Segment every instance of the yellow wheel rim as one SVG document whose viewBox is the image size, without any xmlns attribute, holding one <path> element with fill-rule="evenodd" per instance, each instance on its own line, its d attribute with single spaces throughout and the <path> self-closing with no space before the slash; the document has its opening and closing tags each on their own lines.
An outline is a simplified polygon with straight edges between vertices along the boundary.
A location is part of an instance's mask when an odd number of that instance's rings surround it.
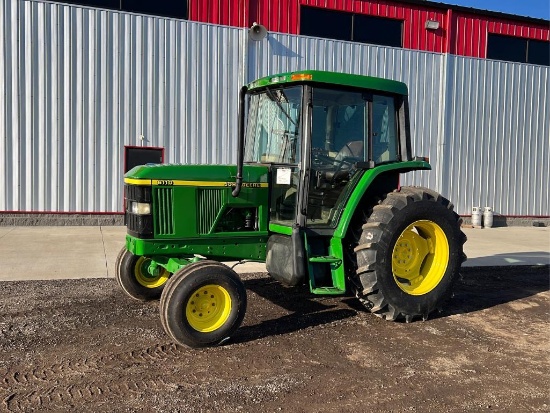
<svg viewBox="0 0 550 413">
<path fill-rule="evenodd" d="M 208 333 L 216 330 L 225 324 L 229 317 L 232 305 L 229 293 L 226 289 L 219 285 L 204 285 L 192 293 L 187 303 L 185 312 L 186 318 L 191 327 L 199 332 Z"/>
<path fill-rule="evenodd" d="M 140 285 L 144 287 L 153 289 L 161 286 L 166 283 L 169 277 L 169 272 L 164 268 L 159 266 L 155 269 L 153 274 L 150 273 L 149 268 L 151 263 L 151 259 L 144 257 L 140 257 L 136 263 L 134 272 L 136 280 Z"/>
<path fill-rule="evenodd" d="M 449 246 L 447 238 L 440 226 L 430 220 L 420 220 L 409 225 L 400 235 L 393 249 L 392 258 L 392 268 L 394 279 L 401 290 L 412 295 L 422 295 L 430 292 L 440 283 L 446 271 L 449 259 Z"/>
</svg>

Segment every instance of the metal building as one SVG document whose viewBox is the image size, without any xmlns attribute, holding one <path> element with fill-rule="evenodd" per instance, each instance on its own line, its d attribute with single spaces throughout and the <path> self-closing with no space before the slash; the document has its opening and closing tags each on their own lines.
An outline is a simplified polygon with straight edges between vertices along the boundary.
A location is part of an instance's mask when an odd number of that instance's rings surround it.
<svg viewBox="0 0 550 413">
<path fill-rule="evenodd" d="M 311 35 L 307 22 L 308 13 L 319 11 L 314 15 L 317 30 L 322 31 L 328 37 L 332 34 L 342 34 L 339 29 L 334 28 L 335 24 L 323 25 L 321 19 L 326 18 L 339 22 L 341 27 L 353 19 L 352 24 L 362 30 L 361 24 L 368 24 L 371 31 L 373 26 L 381 23 L 386 39 L 390 30 L 399 30 L 398 38 L 401 42 L 397 47 L 441 53 L 449 53 L 464 56 L 486 58 L 488 39 L 494 35 L 548 42 L 550 38 L 549 22 L 543 19 L 519 16 L 423 0 L 370 0 L 345 2 L 338 0 L 215 0 L 206 2 L 189 2 L 189 20 L 240 27 L 249 27 L 256 21 L 271 31 L 292 34 Z M 353 35 L 357 28 L 355 26 L 349 35 Z"/>
<path fill-rule="evenodd" d="M 550 217 L 550 203 L 547 189 L 550 178 L 550 145 L 549 66 L 474 58 L 437 52 L 270 32 L 267 38 L 258 42 L 249 41 L 247 28 L 229 27 L 134 13 L 33 0 L 7 0 L 0 3 L 0 105 L 0 224 L 14 224 L 25 213 L 32 217 L 55 214 L 72 223 L 79 223 L 72 218 L 100 214 L 119 217 L 122 211 L 122 181 L 125 146 L 163 148 L 165 163 L 233 163 L 236 159 L 236 105 L 239 86 L 258 77 L 289 70 L 320 69 L 385 77 L 406 82 L 409 86 L 415 154 L 429 156 L 434 170 L 403 177 L 403 182 L 430 186 L 454 201 L 460 214 L 468 215 L 473 206 L 492 206 L 496 213 L 507 217 Z M 241 23 L 250 18 L 235 12 Z M 289 0 L 269 4 L 299 4 Z M 189 17 L 196 13 L 190 3 Z"/>
</svg>

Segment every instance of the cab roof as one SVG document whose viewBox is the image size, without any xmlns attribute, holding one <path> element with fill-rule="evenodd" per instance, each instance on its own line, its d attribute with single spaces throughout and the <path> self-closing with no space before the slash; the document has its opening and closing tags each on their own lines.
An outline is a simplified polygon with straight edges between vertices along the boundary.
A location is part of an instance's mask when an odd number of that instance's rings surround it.
<svg viewBox="0 0 550 413">
<path fill-rule="evenodd" d="M 367 76 L 326 71 L 310 70 L 282 73 L 261 78 L 254 81 L 248 85 L 248 89 L 251 90 L 272 86 L 286 84 L 291 84 L 295 82 L 334 85 L 366 89 L 402 95 L 408 95 L 407 85 L 401 82 L 387 79 Z"/>
</svg>

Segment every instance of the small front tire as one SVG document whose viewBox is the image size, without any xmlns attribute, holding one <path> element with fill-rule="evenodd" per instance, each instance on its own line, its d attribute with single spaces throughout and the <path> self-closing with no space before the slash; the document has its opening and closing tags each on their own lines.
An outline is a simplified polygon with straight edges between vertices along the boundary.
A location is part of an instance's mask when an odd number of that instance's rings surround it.
<svg viewBox="0 0 550 413">
<path fill-rule="evenodd" d="M 240 325 L 244 317 L 247 303 L 246 292 L 243 284 L 236 273 L 228 267 L 215 261 L 202 261 L 183 268 L 174 274 L 162 295 L 160 305 L 160 314 L 162 324 L 167 333 L 179 344 L 195 348 L 218 345 L 227 340 L 230 336 Z"/>
<path fill-rule="evenodd" d="M 130 297 L 137 300 L 144 301 L 154 300 L 160 298 L 163 289 L 171 274 L 161 266 L 157 267 L 154 274 L 151 274 L 149 270 L 151 259 L 146 257 L 133 255 L 131 252 L 126 250 L 120 254 L 115 265 L 116 271 L 115 276 L 118 283 L 126 294 Z"/>
</svg>

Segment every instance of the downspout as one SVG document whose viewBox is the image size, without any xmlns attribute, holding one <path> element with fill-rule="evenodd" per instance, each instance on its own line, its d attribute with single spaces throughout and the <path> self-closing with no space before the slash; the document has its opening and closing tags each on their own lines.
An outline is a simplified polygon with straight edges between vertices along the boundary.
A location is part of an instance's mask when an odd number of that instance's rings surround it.
<svg viewBox="0 0 550 413">
<path fill-rule="evenodd" d="M 452 10 L 448 9 L 446 19 L 446 30 L 445 47 L 443 51 L 442 62 L 440 68 L 440 82 L 439 105 L 438 131 L 437 144 L 437 164 L 434 165 L 436 174 L 436 190 L 446 196 L 450 196 L 447 192 L 449 185 L 449 177 L 448 168 L 443 167 L 447 162 L 446 156 L 448 152 L 446 149 L 447 143 L 447 123 L 448 97 L 451 89 L 447 86 L 450 78 L 449 73 L 450 64 L 455 62 L 449 62 L 452 45 L 453 33 L 452 20 Z"/>
</svg>

